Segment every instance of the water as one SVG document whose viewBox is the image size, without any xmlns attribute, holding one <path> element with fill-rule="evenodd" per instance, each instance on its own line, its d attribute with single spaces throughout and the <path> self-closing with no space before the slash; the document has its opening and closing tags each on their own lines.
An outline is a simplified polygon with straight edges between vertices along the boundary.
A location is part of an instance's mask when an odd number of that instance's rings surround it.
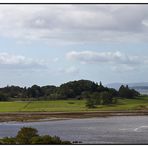
<svg viewBox="0 0 148 148">
<path fill-rule="evenodd" d="M 17 123 L 13 122 L 9 123 L 0 123 L 0 137 L 11 136 L 16 136 L 16 134 L 21 127 L 26 126 L 37 128 L 39 132 L 39 134 L 43 135 L 48 134 L 53 136 L 56 135 L 60 137 L 64 140 L 77 141 L 82 141 L 82 143 L 87 144 L 148 144 L 148 117 L 146 116 L 121 116 L 119 117 L 95 118 L 66 120 L 56 121 L 37 122 L 23 123 Z"/>
</svg>

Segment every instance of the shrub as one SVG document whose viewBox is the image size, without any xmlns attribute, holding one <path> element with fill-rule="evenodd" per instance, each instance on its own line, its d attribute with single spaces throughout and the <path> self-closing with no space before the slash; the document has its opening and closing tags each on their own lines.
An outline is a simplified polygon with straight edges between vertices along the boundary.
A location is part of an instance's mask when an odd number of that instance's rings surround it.
<svg viewBox="0 0 148 148">
<path fill-rule="evenodd" d="M 112 97 L 111 93 L 110 93 L 106 91 L 105 92 L 101 92 L 100 95 L 101 100 L 102 98 L 102 103 L 103 105 L 112 104 Z"/>
<path fill-rule="evenodd" d="M 36 129 L 29 127 L 24 127 L 22 128 L 21 128 L 16 137 L 16 140 L 18 144 L 30 144 L 31 142 L 31 138 L 37 136 L 38 136 L 38 131 Z"/>
<path fill-rule="evenodd" d="M 89 108 L 95 108 L 96 106 L 95 107 L 95 102 L 92 98 L 88 98 L 90 99 L 87 99 L 86 103 L 86 107 Z"/>
<path fill-rule="evenodd" d="M 4 137 L 1 142 L 1 144 L 16 144 L 16 138 L 12 137 L 8 138 L 10 137 Z"/>
<path fill-rule="evenodd" d="M 31 140 L 31 144 L 71 144 L 71 142 L 67 141 L 63 141 L 58 137 L 56 136 L 52 137 L 48 135 L 43 135 L 45 136 L 37 136 L 32 138 Z"/>
</svg>

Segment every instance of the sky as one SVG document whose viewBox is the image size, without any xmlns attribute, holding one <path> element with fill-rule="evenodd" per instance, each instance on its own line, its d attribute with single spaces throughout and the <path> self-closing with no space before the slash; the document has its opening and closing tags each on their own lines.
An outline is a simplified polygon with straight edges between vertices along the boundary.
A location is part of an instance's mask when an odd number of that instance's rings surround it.
<svg viewBox="0 0 148 148">
<path fill-rule="evenodd" d="M 0 5 L 0 87 L 8 85 L 31 86 L 35 84 L 42 86 L 45 85 L 59 85 L 66 82 L 75 80 L 84 79 L 91 80 L 97 82 L 101 82 L 105 84 L 117 82 L 127 83 L 142 82 L 148 82 L 148 5 L 140 5 L 134 4 L 130 5 L 122 4 L 105 4 L 97 5 L 91 4 L 76 5 L 69 4 L 57 5 L 12 5 Z"/>
</svg>

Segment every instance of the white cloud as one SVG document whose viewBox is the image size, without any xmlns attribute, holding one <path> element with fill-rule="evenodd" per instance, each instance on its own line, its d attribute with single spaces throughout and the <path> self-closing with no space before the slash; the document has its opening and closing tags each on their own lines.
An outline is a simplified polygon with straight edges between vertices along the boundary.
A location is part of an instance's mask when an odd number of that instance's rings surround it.
<svg viewBox="0 0 148 148">
<path fill-rule="evenodd" d="M 129 64 L 139 64 L 141 62 L 137 56 L 129 56 L 118 51 L 116 52 L 101 52 L 85 51 L 79 51 L 81 52 L 75 51 L 71 51 L 66 54 L 66 58 L 70 60 L 74 60 L 86 63 L 108 63 Z"/>
<path fill-rule="evenodd" d="M 3 69 L 15 69 L 15 70 L 19 69 L 23 70 L 24 69 L 41 69 L 46 68 L 46 65 L 44 61 L 42 60 L 37 60 L 30 58 L 28 58 L 24 56 L 20 55 L 10 54 L 5 52 L 1 52 L 3 53 L 0 53 L 0 68 Z"/>
<path fill-rule="evenodd" d="M 80 62 L 82 64 L 91 64 L 101 66 L 101 64 L 105 64 L 109 66 L 107 67 L 114 71 L 120 72 L 124 72 L 137 70 L 143 68 L 147 68 L 148 61 L 148 57 L 146 56 L 142 56 L 128 55 L 124 53 L 118 52 L 120 51 L 112 52 L 103 52 L 85 51 L 71 51 L 66 54 L 66 58 L 71 61 Z"/>
</svg>

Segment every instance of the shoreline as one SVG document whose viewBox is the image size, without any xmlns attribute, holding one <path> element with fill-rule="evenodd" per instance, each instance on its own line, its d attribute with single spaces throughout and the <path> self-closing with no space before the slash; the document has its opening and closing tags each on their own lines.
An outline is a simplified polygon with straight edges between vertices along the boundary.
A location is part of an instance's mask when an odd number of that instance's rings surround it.
<svg viewBox="0 0 148 148">
<path fill-rule="evenodd" d="M 132 111 L 95 111 L 77 112 L 18 112 L 0 113 L 0 122 L 34 122 L 54 121 L 61 120 L 79 119 L 99 117 L 103 117 L 120 116 L 144 116 L 148 115 L 148 110 L 134 110 Z"/>
</svg>

